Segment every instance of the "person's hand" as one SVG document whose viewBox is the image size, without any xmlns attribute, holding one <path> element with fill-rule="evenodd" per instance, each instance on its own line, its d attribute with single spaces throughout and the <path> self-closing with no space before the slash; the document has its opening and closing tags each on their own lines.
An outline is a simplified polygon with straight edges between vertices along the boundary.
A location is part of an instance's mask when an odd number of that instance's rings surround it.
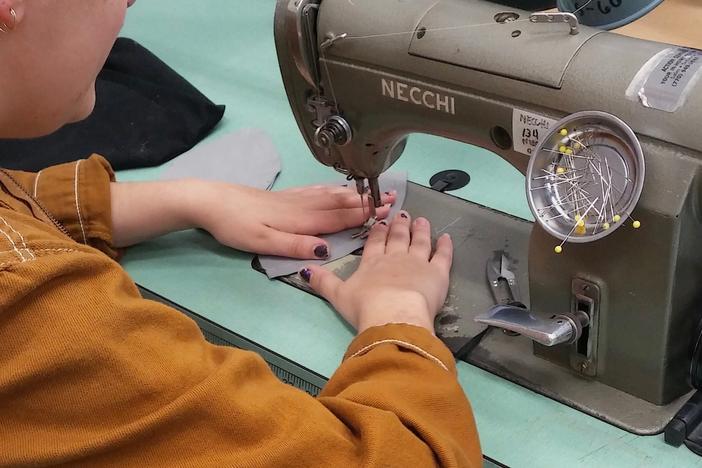
<svg viewBox="0 0 702 468">
<path fill-rule="evenodd" d="M 423 218 L 418 218 L 412 224 L 408 215 L 403 211 L 393 221 L 389 228 L 384 221 L 375 225 L 368 238 L 359 268 L 348 280 L 343 281 L 330 271 L 318 266 L 311 266 L 301 271 L 301 275 L 315 291 L 328 300 L 341 315 L 360 333 L 371 327 L 394 323 L 405 323 L 423 327 L 434 334 L 434 318 L 443 305 L 447 295 L 453 251 L 452 241 L 446 233 L 437 240 L 436 251 L 432 254 L 430 222 Z"/>
<path fill-rule="evenodd" d="M 363 205 L 355 189 L 344 187 L 316 186 L 270 192 L 242 186 L 220 183 L 203 183 L 196 190 L 203 191 L 196 199 L 195 225 L 207 231 L 221 243 L 230 247 L 254 253 L 306 259 L 325 259 L 331 254 L 329 245 L 317 235 L 337 232 L 362 225 L 369 216 L 369 208 Z M 382 194 L 383 206 L 377 209 L 377 216 L 382 219 L 387 216 L 396 197 L 394 193 Z"/>
</svg>

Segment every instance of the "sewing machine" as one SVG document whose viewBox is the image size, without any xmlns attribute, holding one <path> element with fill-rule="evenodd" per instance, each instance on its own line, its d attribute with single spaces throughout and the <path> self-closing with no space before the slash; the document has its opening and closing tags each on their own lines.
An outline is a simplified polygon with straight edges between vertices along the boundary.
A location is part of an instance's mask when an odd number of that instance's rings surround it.
<svg viewBox="0 0 702 468">
<path fill-rule="evenodd" d="M 701 313 L 702 251 L 696 244 L 701 232 L 700 175 L 702 160 L 702 133 L 698 130 L 702 109 L 702 94 L 697 83 L 702 55 L 673 46 L 634 39 L 582 26 L 575 15 L 563 13 L 534 14 L 479 0 L 278 0 L 275 22 L 275 35 L 281 71 L 294 116 L 316 160 L 354 179 L 362 195 L 379 202 L 377 178 L 401 156 L 410 133 L 427 133 L 487 148 L 526 175 L 526 195 L 535 217 L 533 223 L 418 186 L 410 185 L 405 208 L 454 235 L 456 250 L 449 303 L 437 320 L 437 332 L 453 350 L 463 347 L 490 325 L 507 331 L 489 334 L 466 358 L 469 362 L 632 432 L 643 434 L 659 433 L 685 401 L 691 389 L 691 364 Z M 529 310 L 497 309 L 486 271 L 498 263 L 493 281 L 506 280 Z M 358 260 L 350 257 L 330 266 L 347 275 Z"/>
</svg>

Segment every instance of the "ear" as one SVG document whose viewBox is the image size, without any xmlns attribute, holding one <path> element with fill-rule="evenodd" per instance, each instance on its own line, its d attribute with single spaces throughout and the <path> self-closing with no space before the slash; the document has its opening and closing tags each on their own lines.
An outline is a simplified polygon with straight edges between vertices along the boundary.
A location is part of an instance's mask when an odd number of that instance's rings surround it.
<svg viewBox="0 0 702 468">
<path fill-rule="evenodd" d="M 20 24 L 24 17 L 25 9 L 25 4 L 24 0 L 0 0 L 0 35 L 3 32 L 7 33 L 15 29 Z"/>
</svg>

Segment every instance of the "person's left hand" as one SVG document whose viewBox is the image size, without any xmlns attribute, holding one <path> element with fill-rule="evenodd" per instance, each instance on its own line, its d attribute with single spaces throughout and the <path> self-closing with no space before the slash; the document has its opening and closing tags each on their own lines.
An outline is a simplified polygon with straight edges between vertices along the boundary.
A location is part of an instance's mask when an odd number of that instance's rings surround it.
<svg viewBox="0 0 702 468">
<path fill-rule="evenodd" d="M 362 225 L 369 216 L 368 206 L 364 207 L 356 190 L 346 187 L 315 186 L 272 192 L 236 185 L 213 183 L 208 183 L 199 187 L 202 192 L 202 199 L 210 202 L 201 205 L 195 217 L 195 225 L 206 230 L 222 244 L 241 250 L 256 253 L 304 259 L 325 259 L 331 254 L 329 246 L 324 240 L 316 236 L 340 231 Z M 387 193 L 382 195 L 383 206 L 377 209 L 377 218 L 385 218 L 389 213 L 391 204 L 395 202 L 396 194 Z"/>
</svg>

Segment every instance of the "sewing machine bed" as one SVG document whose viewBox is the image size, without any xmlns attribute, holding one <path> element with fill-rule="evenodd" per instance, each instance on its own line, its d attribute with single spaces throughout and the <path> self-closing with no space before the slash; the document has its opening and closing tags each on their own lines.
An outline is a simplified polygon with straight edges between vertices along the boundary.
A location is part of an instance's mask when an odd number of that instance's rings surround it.
<svg viewBox="0 0 702 468">
<path fill-rule="evenodd" d="M 512 259 L 522 301 L 528 305 L 528 246 L 532 223 L 504 213 L 409 182 L 404 208 L 414 216 L 423 216 L 431 221 L 434 236 L 448 231 L 453 238 L 455 249 L 452 277 L 447 303 L 437 318 L 436 325 L 437 334 L 454 353 L 486 328 L 472 319 L 495 304 L 486 278 L 486 264 L 495 251 L 504 251 Z M 660 433 L 688 398 L 688 394 L 666 406 L 658 406 L 577 374 L 534 355 L 532 351 L 532 343 L 529 339 L 493 331 L 464 359 L 471 364 L 635 434 L 648 435 Z M 325 265 L 343 278 L 348 278 L 357 268 L 361 256 L 353 254 Z M 296 273 L 279 279 L 295 287 L 314 294 Z M 254 267 L 261 270 L 255 258 Z"/>
</svg>

